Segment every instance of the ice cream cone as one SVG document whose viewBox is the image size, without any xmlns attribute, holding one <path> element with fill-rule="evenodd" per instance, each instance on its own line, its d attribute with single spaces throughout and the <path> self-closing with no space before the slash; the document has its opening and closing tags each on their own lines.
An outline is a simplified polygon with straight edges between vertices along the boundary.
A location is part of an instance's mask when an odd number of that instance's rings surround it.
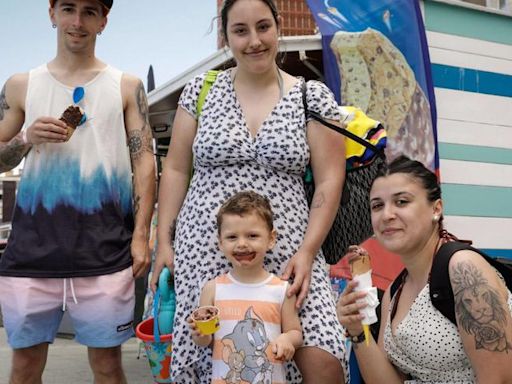
<svg viewBox="0 0 512 384">
<path fill-rule="evenodd" d="M 371 273 L 371 261 L 370 256 L 366 250 L 358 246 L 350 246 L 348 250 L 348 260 L 351 270 L 352 278 L 359 280 L 359 286 L 356 288 L 363 289 L 372 288 Z M 362 324 L 365 337 L 365 343 L 368 347 L 370 340 L 370 328 L 368 322 L 367 324 L 363 318 Z"/>
<path fill-rule="evenodd" d="M 84 114 L 83 110 L 79 107 L 74 105 L 70 105 L 62 114 L 59 119 L 67 124 L 67 137 L 66 141 L 68 141 L 71 137 L 75 131 L 77 126 L 81 123 Z"/>
<path fill-rule="evenodd" d="M 366 250 L 358 246 L 349 246 L 348 253 L 348 259 L 351 271 L 352 276 L 357 275 L 361 275 L 371 270 L 371 264 L 370 257 Z"/>
<path fill-rule="evenodd" d="M 76 129 L 69 126 L 67 126 L 67 137 L 66 141 L 70 141 L 69 140 L 75 131 Z"/>
</svg>

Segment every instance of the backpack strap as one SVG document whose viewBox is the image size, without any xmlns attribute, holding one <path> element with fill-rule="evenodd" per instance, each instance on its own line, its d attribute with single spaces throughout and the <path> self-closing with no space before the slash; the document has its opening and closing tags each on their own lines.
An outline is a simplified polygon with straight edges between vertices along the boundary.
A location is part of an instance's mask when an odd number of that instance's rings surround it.
<svg viewBox="0 0 512 384">
<path fill-rule="evenodd" d="M 434 258 L 430 274 L 430 286 L 429 291 L 431 300 L 434 306 L 438 310 L 453 323 L 456 324 L 454 304 L 454 297 L 449 275 L 449 262 L 454 253 L 460 250 L 470 249 L 471 247 L 467 244 L 454 241 L 451 241 L 446 243 L 442 244 Z"/>
<path fill-rule="evenodd" d="M 390 293 L 390 298 L 391 300 L 402 283 L 403 282 L 404 276 L 407 272 L 404 268 L 391 284 Z"/>
<path fill-rule="evenodd" d="M 395 295 L 400 289 L 404 282 L 404 280 L 407 274 L 407 270 L 403 269 L 400 273 L 395 279 L 392 283 L 390 289 L 390 301 L 392 300 Z M 395 316 L 399 299 L 399 295 L 394 303 L 394 304 L 391 310 L 390 320 L 393 320 L 394 316 Z"/>
<path fill-rule="evenodd" d="M 499 261 L 487 255 L 481 251 L 472 247 L 466 243 L 455 241 L 450 241 L 442 245 L 439 249 L 433 261 L 430 278 L 430 297 L 433 304 L 439 311 L 453 323 L 456 324 L 456 319 L 454 305 L 454 296 L 449 276 L 449 262 L 454 253 L 461 250 L 470 250 L 479 254 L 502 275 L 508 288 L 511 289 L 512 285 L 512 269 Z"/>
<path fill-rule="evenodd" d="M 306 81 L 304 81 L 301 88 L 302 90 L 302 97 L 305 113 L 306 111 L 306 119 L 311 118 L 315 120 L 325 126 L 349 138 L 363 146 L 370 149 L 381 158 L 385 159 L 385 154 L 383 150 L 377 147 L 371 143 L 347 130 L 331 123 L 325 120 L 319 113 L 309 110 L 307 106 L 307 86 Z"/>
<path fill-rule="evenodd" d="M 201 114 L 203 106 L 210 89 L 214 83 L 218 74 L 222 71 L 218 70 L 208 70 L 207 72 L 197 100 L 196 107 L 196 118 L 198 118 Z"/>
</svg>

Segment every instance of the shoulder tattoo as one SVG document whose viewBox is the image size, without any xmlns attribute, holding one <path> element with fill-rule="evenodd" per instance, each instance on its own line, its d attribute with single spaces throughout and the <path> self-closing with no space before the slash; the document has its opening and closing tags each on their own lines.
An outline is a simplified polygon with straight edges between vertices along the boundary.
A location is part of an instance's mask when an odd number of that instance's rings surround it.
<svg viewBox="0 0 512 384">
<path fill-rule="evenodd" d="M 508 307 L 497 291 L 489 283 L 480 271 L 471 262 L 460 262 L 454 268 L 452 272 L 452 282 L 454 290 L 455 311 L 459 324 L 466 332 L 474 337 L 476 350 L 482 349 L 494 352 L 502 352 L 507 353 L 512 350 L 512 344 L 506 337 Z"/>
<path fill-rule="evenodd" d="M 143 121 L 147 122 L 149 118 L 149 110 L 146 93 L 142 82 L 139 82 L 139 84 L 136 90 L 136 96 L 135 94 L 138 109 L 140 116 L 140 117 Z"/>
<path fill-rule="evenodd" d="M 5 92 L 5 85 L 4 85 L 1 92 L 0 93 L 0 121 L 4 119 L 5 113 L 6 110 L 10 109 L 9 105 L 7 104 Z"/>
</svg>

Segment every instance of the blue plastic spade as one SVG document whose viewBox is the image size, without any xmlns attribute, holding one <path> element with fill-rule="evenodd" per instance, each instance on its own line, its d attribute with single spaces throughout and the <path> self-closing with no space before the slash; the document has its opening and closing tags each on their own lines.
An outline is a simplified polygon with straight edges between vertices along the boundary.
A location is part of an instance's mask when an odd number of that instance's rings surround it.
<svg viewBox="0 0 512 384">
<path fill-rule="evenodd" d="M 164 268 L 160 274 L 159 279 L 158 288 L 160 291 L 160 305 L 158 313 L 158 326 L 161 335 L 167 334 L 171 334 L 173 330 L 173 324 L 176 304 L 175 299 L 174 280 L 169 268 Z"/>
</svg>

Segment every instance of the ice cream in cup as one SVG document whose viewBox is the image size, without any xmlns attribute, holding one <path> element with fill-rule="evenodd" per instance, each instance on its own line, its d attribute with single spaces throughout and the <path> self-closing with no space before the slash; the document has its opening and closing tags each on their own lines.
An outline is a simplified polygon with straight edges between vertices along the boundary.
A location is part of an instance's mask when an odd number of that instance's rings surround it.
<svg viewBox="0 0 512 384">
<path fill-rule="evenodd" d="M 214 306 L 201 306 L 193 311 L 192 318 L 198 330 L 204 335 L 210 335 L 216 332 L 220 328 L 219 321 L 219 309 Z"/>
</svg>

